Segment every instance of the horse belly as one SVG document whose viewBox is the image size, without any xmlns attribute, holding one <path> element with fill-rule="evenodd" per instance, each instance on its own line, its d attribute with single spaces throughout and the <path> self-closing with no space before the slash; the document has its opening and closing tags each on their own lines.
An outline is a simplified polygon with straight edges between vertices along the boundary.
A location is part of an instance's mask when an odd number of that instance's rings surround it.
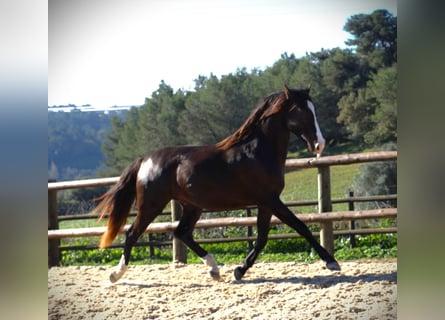
<svg viewBox="0 0 445 320">
<path fill-rule="evenodd" d="M 178 175 L 178 184 L 180 187 L 177 195 L 179 200 L 186 202 L 205 209 L 216 210 L 226 210 L 239 208 L 244 206 L 257 204 L 260 190 L 264 190 L 264 188 L 257 188 L 259 182 L 255 180 L 246 179 L 246 175 L 241 175 L 232 173 L 222 169 L 204 173 L 196 172 L 192 174 Z"/>
</svg>

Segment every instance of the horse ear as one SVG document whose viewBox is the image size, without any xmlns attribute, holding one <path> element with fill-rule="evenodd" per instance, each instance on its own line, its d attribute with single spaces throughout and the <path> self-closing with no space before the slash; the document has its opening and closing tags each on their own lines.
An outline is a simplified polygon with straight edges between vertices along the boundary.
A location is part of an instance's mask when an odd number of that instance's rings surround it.
<svg viewBox="0 0 445 320">
<path fill-rule="evenodd" d="M 285 93 L 286 100 L 290 99 L 289 98 L 289 89 L 287 85 L 285 83 L 284 87 L 285 87 L 284 93 Z"/>
<path fill-rule="evenodd" d="M 312 82 L 310 82 L 306 90 L 309 92 L 307 93 L 309 93 L 312 86 Z"/>
</svg>

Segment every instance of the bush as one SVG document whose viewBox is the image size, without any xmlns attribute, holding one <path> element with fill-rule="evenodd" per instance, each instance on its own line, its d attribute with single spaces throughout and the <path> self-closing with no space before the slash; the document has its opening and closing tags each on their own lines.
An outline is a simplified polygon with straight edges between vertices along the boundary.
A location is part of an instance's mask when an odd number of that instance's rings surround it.
<svg viewBox="0 0 445 320">
<path fill-rule="evenodd" d="M 359 172 L 355 178 L 353 187 L 356 195 L 359 196 L 384 195 L 397 193 L 397 164 L 394 160 L 390 162 L 379 162 L 362 165 L 359 169 Z M 383 208 L 388 207 L 396 207 L 397 203 L 396 200 L 390 200 L 386 201 L 377 201 L 357 204 L 357 208 L 362 210 Z M 383 146 L 382 151 L 396 150 L 396 145 L 392 143 Z"/>
</svg>

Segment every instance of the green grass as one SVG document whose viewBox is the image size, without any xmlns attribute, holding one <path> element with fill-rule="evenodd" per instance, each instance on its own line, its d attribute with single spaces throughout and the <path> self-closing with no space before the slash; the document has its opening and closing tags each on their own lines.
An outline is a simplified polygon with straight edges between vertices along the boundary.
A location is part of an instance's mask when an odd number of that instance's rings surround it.
<svg viewBox="0 0 445 320">
<path fill-rule="evenodd" d="M 301 169 L 287 172 L 285 176 L 285 188 L 281 195 L 282 202 L 301 201 L 316 200 L 318 196 L 318 189 L 317 180 L 318 168 L 311 168 L 309 169 Z M 360 164 L 350 164 L 352 165 L 333 166 L 330 168 L 331 186 L 331 199 L 343 198 L 347 196 L 348 191 L 352 189 L 354 178 L 358 172 Z M 337 204 L 333 206 L 333 210 L 347 210 L 347 204 Z M 311 212 L 317 212 L 315 207 L 307 208 L 299 208 L 298 211 L 302 213 Z"/>
<path fill-rule="evenodd" d="M 357 245 L 354 249 L 350 247 L 349 237 L 340 237 L 335 240 L 335 247 L 336 251 L 334 255 L 338 261 L 342 261 L 362 259 L 372 259 L 393 258 L 397 258 L 397 235 L 391 234 L 378 234 L 380 235 L 356 236 L 356 241 Z M 313 249 L 310 247 L 304 239 L 285 239 L 281 240 L 270 240 L 264 250 L 258 258 L 257 262 L 285 262 L 290 261 L 311 263 L 320 259 Z M 115 265 L 118 263 L 122 253 L 122 249 L 109 249 L 99 250 L 96 249 L 92 250 L 83 250 L 69 251 L 62 255 L 62 266 L 75 265 Z M 230 264 L 240 264 L 246 258 L 248 251 L 248 247 L 246 242 L 235 242 L 237 243 L 214 244 L 207 244 L 202 246 L 213 254 L 219 263 Z M 150 258 L 147 247 L 136 247 L 132 249 L 131 264 L 135 265 L 150 264 L 167 264 L 172 262 L 172 253 L 170 247 L 163 250 L 155 248 L 154 256 Z M 199 257 L 188 249 L 188 263 L 202 263 Z M 78 244 L 84 244 L 88 242 L 86 239 L 78 240 Z"/>
</svg>

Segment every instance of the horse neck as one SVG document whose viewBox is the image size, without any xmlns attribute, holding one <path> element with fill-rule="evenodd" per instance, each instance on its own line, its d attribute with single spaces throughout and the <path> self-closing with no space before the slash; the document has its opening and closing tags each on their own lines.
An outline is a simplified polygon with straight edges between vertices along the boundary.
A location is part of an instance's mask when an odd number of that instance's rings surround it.
<svg viewBox="0 0 445 320">
<path fill-rule="evenodd" d="M 279 116 L 278 116 L 273 116 L 265 120 L 260 128 L 261 132 L 264 137 L 265 142 L 263 148 L 265 148 L 265 152 L 272 154 L 278 163 L 283 167 L 287 156 L 290 134 L 289 130 L 284 126 Z"/>
</svg>

